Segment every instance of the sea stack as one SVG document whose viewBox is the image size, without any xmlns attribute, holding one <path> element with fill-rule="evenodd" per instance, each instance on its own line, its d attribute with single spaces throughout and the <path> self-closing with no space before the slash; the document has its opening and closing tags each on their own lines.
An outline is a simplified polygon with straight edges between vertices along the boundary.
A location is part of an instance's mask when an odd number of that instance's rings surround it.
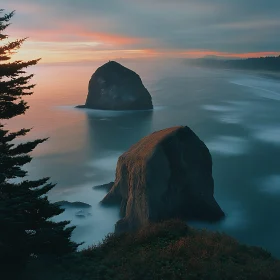
<svg viewBox="0 0 280 280">
<path fill-rule="evenodd" d="M 148 110 L 153 109 L 152 99 L 150 94 L 143 84 L 140 76 L 133 71 L 114 61 L 109 61 L 109 62 L 98 68 L 89 81 L 88 93 L 85 105 L 77 106 L 78 107 L 105 110 Z"/>
<path fill-rule="evenodd" d="M 214 181 L 212 175 L 212 160 L 211 155 L 207 147 L 189 127 L 185 126 L 177 126 L 155 132 L 143 138 L 135 144 L 126 152 L 119 157 L 116 169 L 116 176 L 115 181 L 110 190 L 101 202 L 105 205 L 119 204 L 122 219 L 118 221 L 115 228 L 116 232 L 121 232 L 133 230 L 150 222 L 154 222 L 177 218 L 185 220 L 200 220 L 213 222 L 221 219 L 226 216 L 214 198 Z"/>
</svg>

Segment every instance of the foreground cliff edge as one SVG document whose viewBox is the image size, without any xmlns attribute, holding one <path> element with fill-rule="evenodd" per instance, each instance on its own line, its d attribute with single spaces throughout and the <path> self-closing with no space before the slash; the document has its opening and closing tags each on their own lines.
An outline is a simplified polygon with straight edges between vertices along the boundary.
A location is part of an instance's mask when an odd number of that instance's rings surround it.
<svg viewBox="0 0 280 280">
<path fill-rule="evenodd" d="M 272 257 L 270 253 L 258 247 L 243 245 L 228 235 L 221 233 L 195 229 L 187 226 L 185 222 L 177 220 L 169 220 L 161 223 L 149 223 L 133 233 L 110 234 L 99 244 L 58 260 L 53 260 L 53 265 L 46 266 L 46 263 L 35 260 L 29 267 L 29 272 L 19 280 L 50 280 L 75 280 L 79 279 L 88 280 L 152 280 L 156 279 L 197 280 L 232 280 L 236 279 L 245 280 L 280 280 L 280 261 Z"/>
<path fill-rule="evenodd" d="M 133 71 L 114 61 L 109 61 L 109 62 L 98 68 L 89 81 L 88 93 L 85 105 L 80 105 L 76 108 L 85 108 L 105 110 L 149 110 L 153 109 L 152 99 L 150 94 L 143 84 L 140 76 Z"/>
<path fill-rule="evenodd" d="M 116 169 L 116 176 L 115 181 L 110 190 L 101 202 L 103 205 L 120 204 L 120 213 L 123 218 L 117 222 L 115 229 L 118 233 L 126 231 L 134 230 L 150 222 L 156 222 L 175 218 L 179 218 L 185 220 L 194 220 L 217 221 L 225 217 L 224 213 L 214 198 L 214 183 L 212 175 L 212 159 L 209 151 L 205 144 L 201 141 L 191 129 L 186 126 L 177 126 L 155 132 L 143 138 L 135 144 L 126 152 L 119 157 Z"/>
</svg>

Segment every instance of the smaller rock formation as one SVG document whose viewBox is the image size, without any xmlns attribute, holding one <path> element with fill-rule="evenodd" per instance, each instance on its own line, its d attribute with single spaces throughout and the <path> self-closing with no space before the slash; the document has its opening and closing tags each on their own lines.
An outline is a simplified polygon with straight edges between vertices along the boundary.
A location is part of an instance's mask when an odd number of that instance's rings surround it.
<svg viewBox="0 0 280 280">
<path fill-rule="evenodd" d="M 64 201 L 60 201 L 53 203 L 61 207 L 62 208 L 91 208 L 91 205 L 88 204 L 83 202 L 71 202 L 63 200 Z"/>
<path fill-rule="evenodd" d="M 107 191 L 109 191 L 111 189 L 114 184 L 114 182 L 110 182 L 110 183 L 99 185 L 93 187 L 93 189 L 103 189 Z"/>
<path fill-rule="evenodd" d="M 77 212 L 76 211 L 75 216 L 78 218 L 85 218 L 92 215 L 91 214 L 91 213 L 85 211 L 85 210 L 81 210 Z"/>
<path fill-rule="evenodd" d="M 141 79 L 138 74 L 131 70 L 114 61 L 110 61 L 97 69 L 90 79 L 88 89 L 88 93 L 85 105 L 76 106 L 79 108 L 86 108 L 106 110 L 146 110 L 153 109 L 152 99 L 150 94 L 143 84 Z"/>
<path fill-rule="evenodd" d="M 117 222 L 115 230 L 118 232 L 133 230 L 150 222 L 155 222 L 174 218 L 203 220 L 208 221 L 216 221 L 224 217 L 224 213 L 217 203 L 214 197 L 214 182 L 212 176 L 212 159 L 209 151 L 205 144 L 201 141 L 191 129 L 187 127 L 179 126 L 169 128 L 155 132 L 145 137 L 135 144 L 126 152 L 119 157 L 116 170 L 116 176 L 115 181 L 109 192 L 101 202 L 103 205 L 120 204 L 120 213 L 123 218 Z"/>
</svg>

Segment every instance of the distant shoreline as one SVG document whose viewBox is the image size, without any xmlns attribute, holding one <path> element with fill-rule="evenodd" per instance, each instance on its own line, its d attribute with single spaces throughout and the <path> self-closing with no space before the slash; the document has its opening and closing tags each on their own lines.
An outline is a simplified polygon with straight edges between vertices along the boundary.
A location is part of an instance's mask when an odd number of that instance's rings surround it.
<svg viewBox="0 0 280 280">
<path fill-rule="evenodd" d="M 218 69 L 226 71 L 235 71 L 248 74 L 257 75 L 268 78 L 275 79 L 279 80 L 280 76 L 280 56 L 275 57 L 261 57 L 257 58 L 237 59 L 231 59 L 207 58 L 190 59 L 186 61 L 191 65 L 194 66 L 205 68 Z"/>
<path fill-rule="evenodd" d="M 280 72 L 276 71 L 263 70 L 257 69 L 256 70 L 250 69 L 246 69 L 228 68 L 222 68 L 213 66 L 213 67 L 206 65 L 208 66 L 200 65 L 190 65 L 193 67 L 207 69 L 211 69 L 223 71 L 228 71 L 238 73 L 242 73 L 256 76 L 256 75 L 264 78 L 268 78 L 276 80 L 280 80 Z"/>
</svg>

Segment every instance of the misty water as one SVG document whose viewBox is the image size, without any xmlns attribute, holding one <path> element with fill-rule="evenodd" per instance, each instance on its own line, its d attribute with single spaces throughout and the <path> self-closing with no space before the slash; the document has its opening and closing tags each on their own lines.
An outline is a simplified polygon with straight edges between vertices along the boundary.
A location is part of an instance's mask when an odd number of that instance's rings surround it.
<svg viewBox="0 0 280 280">
<path fill-rule="evenodd" d="M 98 203 L 105 196 L 105 190 L 92 190 L 93 186 L 113 181 L 117 158 L 138 140 L 154 131 L 177 125 L 187 125 L 206 143 L 213 157 L 213 175 L 215 183 L 215 197 L 226 214 L 226 220 L 216 224 L 192 222 L 191 226 L 226 232 L 243 243 L 260 246 L 272 252 L 275 256 L 280 257 L 280 225 L 279 221 L 280 205 L 280 166 L 279 162 L 280 150 L 280 80 L 265 78 L 257 75 L 241 72 L 207 69 L 191 68 L 178 61 L 168 62 L 150 61 L 126 62 L 121 63 L 136 71 L 151 94 L 155 108 L 154 112 L 121 112 L 75 109 L 74 106 L 85 102 L 88 82 L 92 74 L 101 63 L 73 66 L 69 65 L 59 66 L 37 66 L 32 69 L 35 74 L 34 82 L 37 84 L 34 95 L 27 99 L 31 107 L 26 114 L 8 122 L 9 128 L 16 129 L 34 127 L 25 140 L 37 138 L 50 137 L 48 141 L 38 146 L 32 154 L 35 159 L 25 167 L 29 172 L 29 178 L 34 179 L 49 176 L 56 186 L 49 194 L 49 198 L 52 202 L 61 200 L 80 201 L 90 204 L 91 208 L 86 210 L 86 218 L 74 216 L 79 209 L 68 209 L 55 220 L 68 219 L 77 226 L 73 233 L 73 240 L 78 242 L 85 241 L 83 248 L 100 241 L 109 233 L 113 232 L 115 222 L 119 219 L 118 208 L 102 208 Z"/>
</svg>

